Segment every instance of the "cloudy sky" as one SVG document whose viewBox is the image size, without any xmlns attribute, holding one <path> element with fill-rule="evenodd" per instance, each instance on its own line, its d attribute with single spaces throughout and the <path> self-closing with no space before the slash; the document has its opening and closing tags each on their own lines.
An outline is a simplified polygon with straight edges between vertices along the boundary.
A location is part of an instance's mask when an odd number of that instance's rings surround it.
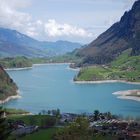
<svg viewBox="0 0 140 140">
<path fill-rule="evenodd" d="M 132 6 L 135 0 L 0 0 L 0 27 L 14 29 L 20 32 L 28 35 L 39 40 L 51 41 L 62 40 L 67 40 L 71 41 L 84 43 L 88 43 L 97 37 L 101 33 L 111 26 L 114 22 L 119 21 L 120 17 L 123 15 L 124 11 L 129 10 Z"/>
</svg>

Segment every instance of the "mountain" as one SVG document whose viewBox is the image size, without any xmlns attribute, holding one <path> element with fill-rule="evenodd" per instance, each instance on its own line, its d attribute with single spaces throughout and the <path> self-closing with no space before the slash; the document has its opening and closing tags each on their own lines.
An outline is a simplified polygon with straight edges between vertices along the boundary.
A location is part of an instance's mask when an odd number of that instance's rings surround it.
<svg viewBox="0 0 140 140">
<path fill-rule="evenodd" d="M 100 65 L 84 67 L 80 69 L 79 73 L 75 76 L 74 80 L 77 81 L 97 81 L 114 80 L 123 81 L 136 82 L 140 82 L 140 56 L 131 56 L 132 49 L 128 49 L 124 51 L 123 51 L 118 57 L 109 64 L 107 65 Z"/>
<path fill-rule="evenodd" d="M 79 43 L 66 41 L 58 40 L 60 41 L 52 42 L 44 42 L 43 41 L 42 46 L 44 49 L 48 49 L 46 50 L 51 54 L 49 55 L 56 56 L 61 55 L 71 52 L 76 49 L 80 48 L 82 45 Z"/>
<path fill-rule="evenodd" d="M 17 95 L 17 89 L 18 89 L 16 85 L 6 72 L 0 65 L 0 101 L 3 100 L 4 100 L 8 97 L 10 96 Z"/>
<path fill-rule="evenodd" d="M 36 40 L 15 30 L 8 29 L 2 28 L 0 28 L 0 55 L 1 57 L 18 56 L 36 57 L 46 57 L 50 56 L 61 55 L 65 53 L 70 52 L 77 48 L 80 48 L 82 44 L 76 43 L 65 41 L 47 42 L 47 41 L 45 42 Z"/>
<path fill-rule="evenodd" d="M 135 2 L 131 10 L 127 12 L 126 11 L 122 17 L 121 17 L 120 21 L 114 24 L 106 31 L 102 34 L 95 40 L 89 44 L 85 47 L 80 49 L 79 50 L 76 55 L 82 58 L 83 59 L 81 63 L 77 64 L 77 66 L 81 66 L 93 64 L 103 64 L 108 63 L 115 59 L 125 50 L 132 48 L 131 56 L 132 55 L 139 55 L 140 53 L 140 0 L 139 0 Z"/>
</svg>

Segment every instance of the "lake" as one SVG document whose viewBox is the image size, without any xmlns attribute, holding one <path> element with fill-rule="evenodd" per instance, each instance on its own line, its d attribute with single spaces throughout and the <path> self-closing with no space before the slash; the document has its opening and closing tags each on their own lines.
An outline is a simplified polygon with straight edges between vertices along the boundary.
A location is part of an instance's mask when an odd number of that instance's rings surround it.
<svg viewBox="0 0 140 140">
<path fill-rule="evenodd" d="M 78 72 L 70 69 L 69 70 L 68 64 L 55 64 L 57 65 L 50 64 L 47 65 L 35 66 L 34 65 L 32 69 L 16 71 L 8 71 L 9 75 L 11 76 L 18 86 L 22 97 L 21 99 L 16 99 L 4 104 L 4 106 L 9 107 L 23 109 L 27 110 L 33 113 L 38 113 L 42 110 L 55 109 L 60 108 L 61 112 L 82 113 L 86 112 L 91 113 L 96 109 L 102 112 L 110 111 L 115 114 L 119 115 L 120 114 L 126 116 L 140 116 L 140 102 L 135 101 L 118 99 L 115 95 L 111 93 L 122 90 L 140 89 L 140 85 L 129 84 L 121 83 L 115 83 L 93 84 L 77 84 L 73 82 L 73 78 Z"/>
</svg>

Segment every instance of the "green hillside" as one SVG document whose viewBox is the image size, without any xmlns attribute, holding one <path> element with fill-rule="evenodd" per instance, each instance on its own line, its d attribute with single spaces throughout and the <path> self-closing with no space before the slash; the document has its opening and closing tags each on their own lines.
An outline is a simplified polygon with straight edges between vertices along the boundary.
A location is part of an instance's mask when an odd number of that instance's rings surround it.
<svg viewBox="0 0 140 140">
<path fill-rule="evenodd" d="M 0 65 L 0 100 L 4 100 L 8 97 L 13 95 L 17 95 L 17 89 L 18 89 L 16 85 L 6 72 L 4 70 Z"/>
<path fill-rule="evenodd" d="M 124 51 L 118 58 L 110 63 L 111 64 L 105 65 L 95 66 L 91 66 L 84 68 L 83 67 L 75 78 L 74 80 L 79 81 L 90 81 L 107 80 L 125 80 L 135 82 L 140 82 L 140 56 L 130 56 L 131 49 Z"/>
<path fill-rule="evenodd" d="M 0 65 L 4 68 L 21 68 L 28 67 L 32 67 L 32 63 L 31 60 L 25 57 L 9 57 L 1 59 L 0 60 Z"/>
</svg>

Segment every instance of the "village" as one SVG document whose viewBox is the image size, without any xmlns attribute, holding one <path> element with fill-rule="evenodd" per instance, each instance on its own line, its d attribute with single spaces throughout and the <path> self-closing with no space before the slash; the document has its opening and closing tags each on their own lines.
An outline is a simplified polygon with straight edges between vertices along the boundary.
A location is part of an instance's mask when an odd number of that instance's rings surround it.
<svg viewBox="0 0 140 140">
<path fill-rule="evenodd" d="M 114 139 L 112 140 L 139 140 L 140 138 L 140 122 L 135 120 L 125 120 L 121 119 L 114 115 L 113 115 L 109 112 L 105 113 L 101 113 L 97 110 L 95 110 L 93 114 L 80 114 L 64 113 L 60 113 L 60 111 L 59 110 L 53 111 L 48 111 L 40 113 L 38 114 L 40 115 L 31 115 L 27 117 L 30 118 L 30 122 L 28 123 L 20 118 L 15 120 L 16 119 L 8 119 L 8 125 L 12 131 L 12 133 L 11 134 L 16 136 L 17 137 L 23 137 L 30 134 L 35 133 L 43 129 L 56 128 L 60 128 L 62 129 L 76 122 L 77 118 L 84 118 L 87 120 L 88 124 L 88 129 L 93 136 L 99 135 L 104 136 L 111 135 Z M 38 118 L 40 120 L 40 124 L 36 125 L 37 124 L 36 122 Z"/>
</svg>

